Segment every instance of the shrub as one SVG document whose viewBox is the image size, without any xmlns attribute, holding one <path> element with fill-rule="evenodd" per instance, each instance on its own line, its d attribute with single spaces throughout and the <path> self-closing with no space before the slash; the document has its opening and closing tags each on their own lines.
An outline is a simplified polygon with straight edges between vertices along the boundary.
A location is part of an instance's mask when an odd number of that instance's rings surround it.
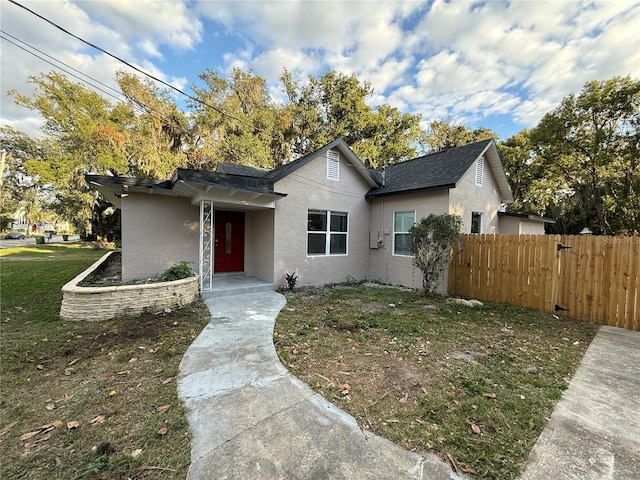
<svg viewBox="0 0 640 480">
<path fill-rule="evenodd" d="M 423 288 L 425 296 L 431 294 L 437 286 L 441 275 L 448 263 L 451 249 L 454 243 L 459 239 L 462 223 L 460 216 L 449 214 L 430 214 L 412 227 L 410 231 L 412 238 L 412 252 L 414 256 L 412 263 L 422 271 L 423 279 Z"/>
<path fill-rule="evenodd" d="M 182 279 L 190 277 L 194 275 L 193 271 L 186 261 L 182 261 L 178 264 L 170 267 L 162 273 L 162 281 L 173 281 Z"/>
</svg>

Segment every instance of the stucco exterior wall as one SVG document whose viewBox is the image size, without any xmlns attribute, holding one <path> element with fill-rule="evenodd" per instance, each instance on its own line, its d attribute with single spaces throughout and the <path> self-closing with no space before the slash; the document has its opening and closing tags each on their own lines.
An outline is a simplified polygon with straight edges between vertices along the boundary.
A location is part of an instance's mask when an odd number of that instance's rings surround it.
<svg viewBox="0 0 640 480">
<path fill-rule="evenodd" d="M 339 181 L 327 180 L 326 156 L 320 156 L 276 183 L 275 191 L 286 192 L 288 196 L 278 201 L 274 220 L 274 235 L 277 240 L 274 249 L 274 283 L 279 286 L 284 280 L 284 273 L 298 271 L 299 276 L 298 285 L 320 285 L 330 282 L 344 282 L 350 277 L 358 280 L 367 278 L 369 262 L 369 227 L 370 223 L 369 206 L 364 197 L 370 186 L 358 171 L 347 162 L 341 154 Z M 309 209 L 330 210 L 348 213 L 348 238 L 347 255 L 307 256 L 307 222 Z"/>
<path fill-rule="evenodd" d="M 255 277 L 270 283 L 274 283 L 274 210 L 269 209 L 267 210 L 247 211 L 245 214 L 245 274 Z"/>
<path fill-rule="evenodd" d="M 504 234 L 529 234 L 540 235 L 545 233 L 544 222 L 536 221 L 523 218 L 504 216 L 499 216 L 499 233 Z"/>
<path fill-rule="evenodd" d="M 371 255 L 369 278 L 385 283 L 396 284 L 414 288 L 422 288 L 422 276 L 421 271 L 412 265 L 412 257 L 393 255 L 394 212 L 416 211 L 416 222 L 430 214 L 438 214 L 447 213 L 449 206 L 449 191 L 444 189 L 426 193 L 386 197 L 370 200 L 372 245 L 376 245 L 377 238 L 383 238 L 382 243 L 378 247 L 369 249 Z M 441 293 L 446 293 L 443 288 Z"/>
<path fill-rule="evenodd" d="M 472 212 L 478 212 L 483 214 L 483 228 L 481 233 L 491 234 L 500 233 L 498 226 L 498 214 L 501 204 L 500 195 L 495 178 L 489 166 L 489 162 L 485 158 L 483 185 L 478 187 L 475 183 L 476 164 L 474 162 L 463 176 L 454 189 L 450 191 L 449 213 L 461 215 L 463 224 L 462 233 L 471 233 Z"/>
<path fill-rule="evenodd" d="M 122 278 L 124 282 L 136 279 L 147 278 L 157 275 L 171 266 L 184 261 L 188 262 L 194 271 L 198 271 L 199 245 L 199 206 L 193 206 L 188 198 L 174 197 L 136 193 L 132 193 L 122 200 L 122 216 L 121 220 L 123 241 L 122 254 Z"/>
</svg>

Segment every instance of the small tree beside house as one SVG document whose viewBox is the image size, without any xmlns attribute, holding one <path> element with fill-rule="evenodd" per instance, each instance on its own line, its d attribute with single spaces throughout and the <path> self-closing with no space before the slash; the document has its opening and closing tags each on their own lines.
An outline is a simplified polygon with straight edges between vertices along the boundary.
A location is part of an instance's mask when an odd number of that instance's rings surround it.
<svg viewBox="0 0 640 480">
<path fill-rule="evenodd" d="M 409 230 L 412 240 L 413 265 L 422 270 L 423 280 L 423 288 L 425 296 L 432 294 L 436 288 L 450 257 L 451 247 L 459 240 L 462 226 L 461 216 L 449 214 L 432 214 L 423 218 Z"/>
</svg>

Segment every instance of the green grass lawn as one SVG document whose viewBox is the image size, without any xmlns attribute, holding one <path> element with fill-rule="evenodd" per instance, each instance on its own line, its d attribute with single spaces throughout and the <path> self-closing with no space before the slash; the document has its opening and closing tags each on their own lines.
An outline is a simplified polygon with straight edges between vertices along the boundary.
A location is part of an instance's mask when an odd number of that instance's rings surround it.
<svg viewBox="0 0 640 480">
<path fill-rule="evenodd" d="M 516 479 L 556 402 L 562 394 L 597 330 L 597 325 L 559 318 L 528 309 L 502 304 L 487 304 L 474 308 L 455 305 L 440 297 L 425 299 L 420 292 L 391 288 L 337 285 L 331 288 L 307 289 L 287 294 L 287 304 L 276 320 L 275 342 L 281 361 L 297 376 L 328 399 L 354 416 L 363 427 L 379 434 L 410 450 L 436 453 L 456 470 L 485 479 Z"/>
<path fill-rule="evenodd" d="M 184 411 L 177 397 L 176 378 L 179 363 L 186 349 L 209 320 L 209 312 L 201 302 L 167 315 L 147 315 L 136 318 L 97 322 L 64 322 L 59 319 L 62 286 L 106 253 L 80 244 L 68 244 L 0 250 L 0 308 L 0 477 L 16 479 L 58 479 L 185 478 L 190 461 L 190 434 Z"/>
</svg>

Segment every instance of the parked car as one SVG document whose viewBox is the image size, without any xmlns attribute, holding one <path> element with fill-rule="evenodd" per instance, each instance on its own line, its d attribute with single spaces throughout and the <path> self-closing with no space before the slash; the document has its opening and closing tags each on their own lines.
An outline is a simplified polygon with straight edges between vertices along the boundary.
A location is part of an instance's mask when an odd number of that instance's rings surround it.
<svg viewBox="0 0 640 480">
<path fill-rule="evenodd" d="M 25 239 L 25 235 L 21 233 L 17 232 L 11 232 L 7 234 L 6 234 L 4 238 L 5 240 L 12 239 L 18 239 L 20 240 Z"/>
</svg>

